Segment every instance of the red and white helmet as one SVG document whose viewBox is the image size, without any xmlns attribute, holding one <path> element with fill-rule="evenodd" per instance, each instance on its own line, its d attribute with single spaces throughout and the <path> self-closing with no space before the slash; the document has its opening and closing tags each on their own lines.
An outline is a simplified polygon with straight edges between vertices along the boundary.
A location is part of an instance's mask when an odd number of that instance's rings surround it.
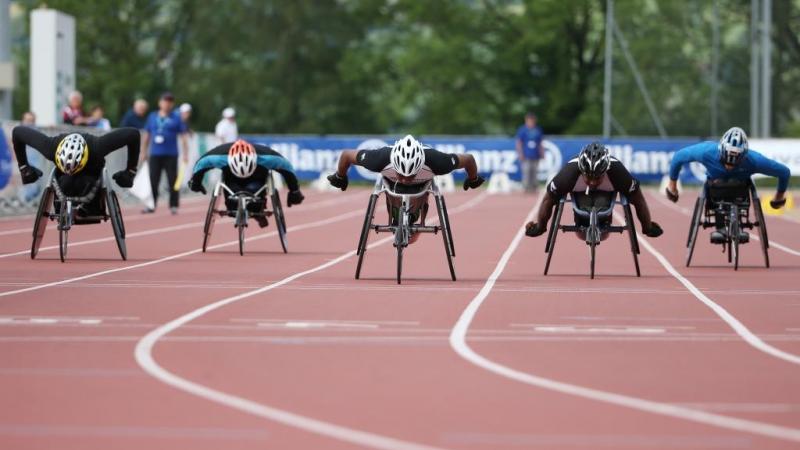
<svg viewBox="0 0 800 450">
<path fill-rule="evenodd" d="M 229 150 L 228 157 L 228 164 L 231 171 L 237 178 L 248 178 L 254 173 L 257 166 L 257 154 L 253 145 L 241 139 L 239 139 L 232 144 Z"/>
<path fill-rule="evenodd" d="M 419 171 L 425 162 L 425 154 L 421 144 L 411 135 L 408 135 L 403 138 L 395 142 L 391 150 L 390 159 L 391 166 L 399 175 L 407 177 L 415 176 Z"/>
</svg>

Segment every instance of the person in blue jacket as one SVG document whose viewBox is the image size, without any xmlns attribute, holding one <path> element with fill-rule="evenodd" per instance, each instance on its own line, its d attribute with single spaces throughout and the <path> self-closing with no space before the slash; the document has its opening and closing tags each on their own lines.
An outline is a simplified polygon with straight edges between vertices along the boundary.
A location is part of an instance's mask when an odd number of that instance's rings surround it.
<svg viewBox="0 0 800 450">
<path fill-rule="evenodd" d="M 189 182 L 189 188 L 193 191 L 206 194 L 206 190 L 202 183 L 205 173 L 213 169 L 222 169 L 222 182 L 235 192 L 247 191 L 254 194 L 265 185 L 270 171 L 275 171 L 283 177 L 289 190 L 286 203 L 289 207 L 303 202 L 304 196 L 300 190 L 298 181 L 291 163 L 276 151 L 266 146 L 255 144 L 240 139 L 235 142 L 221 145 L 205 153 L 196 163 L 193 169 L 193 174 Z M 261 227 L 267 226 L 266 216 L 256 216 Z M 264 201 L 252 203 L 254 208 L 261 209 L 264 205 Z M 235 209 L 235 205 L 228 205 L 228 209 Z"/>
<path fill-rule="evenodd" d="M 740 127 L 733 127 L 727 131 L 719 142 L 707 141 L 692 145 L 682 149 L 675 153 L 671 162 L 668 185 L 666 189 L 667 196 L 672 202 L 677 202 L 679 195 L 677 187 L 677 180 L 681 170 L 684 165 L 691 162 L 699 162 L 706 168 L 708 182 L 713 182 L 717 180 L 733 180 L 748 181 L 753 174 L 761 174 L 778 178 L 777 192 L 770 202 L 771 208 L 778 209 L 783 207 L 786 201 L 785 194 L 791 173 L 788 167 L 778 162 L 768 158 L 754 150 L 749 149 L 746 133 Z M 712 243 L 724 240 L 724 230 L 718 228 L 711 236 Z"/>
</svg>

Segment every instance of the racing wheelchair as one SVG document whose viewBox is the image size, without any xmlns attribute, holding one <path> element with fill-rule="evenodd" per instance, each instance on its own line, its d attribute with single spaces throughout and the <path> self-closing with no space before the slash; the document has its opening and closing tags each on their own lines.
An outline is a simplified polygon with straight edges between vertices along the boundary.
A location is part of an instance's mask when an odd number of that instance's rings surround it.
<svg viewBox="0 0 800 450">
<path fill-rule="evenodd" d="M 65 262 L 67 254 L 69 232 L 73 226 L 98 223 L 110 220 L 118 249 L 123 260 L 127 260 L 127 252 L 125 240 L 125 229 L 118 199 L 113 189 L 108 188 L 110 183 L 107 171 L 104 167 L 102 174 L 85 194 L 80 196 L 69 196 L 64 193 L 53 170 L 43 191 L 34 221 L 33 236 L 31 251 L 31 260 L 36 258 L 48 224 L 51 220 L 56 222 L 59 235 L 59 254 L 61 262 Z M 91 211 L 89 215 L 78 212 L 89 205 L 100 195 L 100 211 Z"/>
<path fill-rule="evenodd" d="M 205 253 L 213 231 L 216 217 L 230 217 L 234 219 L 234 227 L 238 230 L 239 251 L 240 255 L 244 255 L 245 231 L 248 226 L 248 218 L 253 217 L 274 218 L 283 252 L 287 254 L 286 222 L 278 191 L 275 186 L 271 170 L 268 175 L 266 184 L 255 192 L 243 191 L 234 191 L 221 180 L 216 185 L 212 193 L 204 224 L 204 236 L 201 250 Z M 268 209 L 267 196 L 273 209 Z"/>
<path fill-rule="evenodd" d="M 766 225 L 762 208 L 755 186 L 751 180 L 744 181 L 738 180 L 715 180 L 705 183 L 695 203 L 687 239 L 687 248 L 686 267 L 690 266 L 697 239 L 700 229 L 713 227 L 723 233 L 724 240 L 717 242 L 711 242 L 722 246 L 722 251 L 727 254 L 728 263 L 733 263 L 734 270 L 738 270 L 740 253 L 739 246 L 748 242 L 750 239 L 740 239 L 740 235 L 745 236 L 743 230 L 757 227 L 766 268 L 770 266 L 768 253 L 769 245 Z M 755 221 L 751 221 L 750 212 L 751 204 L 755 217 Z"/>
<path fill-rule="evenodd" d="M 359 280 L 370 231 L 394 234 L 394 244 L 397 254 L 397 264 L 396 277 L 397 283 L 401 285 L 403 256 L 404 251 L 409 244 L 412 233 L 441 233 L 451 279 L 456 281 L 453 259 L 455 255 L 454 244 L 445 200 L 430 171 L 423 167 L 412 185 L 397 183 L 396 172 L 390 169 L 384 170 L 376 181 L 373 192 L 370 197 L 356 252 L 358 256 L 355 278 Z M 375 207 L 381 194 L 385 194 L 390 210 L 390 223 L 386 225 L 374 224 Z M 424 225 L 428 209 L 427 197 L 433 194 L 438 215 L 438 225 Z"/>
<path fill-rule="evenodd" d="M 565 198 L 560 199 L 555 213 L 552 217 L 545 248 L 547 256 L 544 275 L 548 274 L 550 264 L 559 230 L 565 232 L 574 232 L 584 239 L 590 250 L 590 279 L 595 277 L 596 248 L 609 233 L 628 233 L 637 278 L 641 276 L 638 258 L 640 250 L 630 204 L 626 196 L 621 193 L 600 193 L 586 194 L 574 192 L 569 194 L 569 199 Z M 567 201 L 571 202 L 576 221 L 575 225 L 561 225 L 561 218 Z M 616 204 L 621 205 L 624 213 L 624 224 L 620 226 L 611 225 L 613 211 Z"/>
</svg>

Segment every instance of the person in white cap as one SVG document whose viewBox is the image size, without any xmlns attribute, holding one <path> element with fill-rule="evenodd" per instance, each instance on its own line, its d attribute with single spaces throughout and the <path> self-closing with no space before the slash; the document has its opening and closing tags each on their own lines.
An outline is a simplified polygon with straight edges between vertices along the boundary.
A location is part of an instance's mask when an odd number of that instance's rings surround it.
<svg viewBox="0 0 800 450">
<path fill-rule="evenodd" d="M 235 109 L 231 107 L 226 107 L 222 112 L 222 119 L 217 124 L 215 128 L 215 134 L 222 144 L 236 141 L 238 138 L 238 129 L 235 118 Z"/>
</svg>

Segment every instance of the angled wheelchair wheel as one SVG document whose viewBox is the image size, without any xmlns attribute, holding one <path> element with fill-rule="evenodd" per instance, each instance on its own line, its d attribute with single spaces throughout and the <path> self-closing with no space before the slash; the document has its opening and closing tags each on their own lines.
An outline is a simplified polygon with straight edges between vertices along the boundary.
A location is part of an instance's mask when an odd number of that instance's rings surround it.
<svg viewBox="0 0 800 450">
<path fill-rule="evenodd" d="M 276 189 L 271 195 L 272 208 L 281 245 L 284 253 L 288 253 L 287 231 L 284 212 L 282 206 L 279 194 Z"/>
<path fill-rule="evenodd" d="M 770 266 L 768 251 L 769 247 L 769 243 L 766 224 L 762 208 L 758 196 L 753 193 L 752 196 L 752 201 L 756 218 L 760 243 L 766 267 L 769 268 Z"/>
<path fill-rule="evenodd" d="M 548 254 L 546 259 L 546 263 L 544 271 L 544 275 L 548 274 L 550 264 L 556 242 L 557 237 L 560 226 L 560 222 L 564 207 L 564 201 L 563 199 L 559 201 L 556 212 L 551 222 L 549 238 L 548 239 L 548 246 L 546 243 L 546 251 Z"/>
<path fill-rule="evenodd" d="M 635 267 L 636 274 L 637 278 L 641 276 L 638 256 L 640 253 L 640 249 L 639 245 L 631 208 L 629 203 L 626 203 L 623 207 L 625 218 L 625 224 L 628 234 Z"/>
<path fill-rule="evenodd" d="M 447 210 L 446 203 L 444 196 L 440 197 L 443 216 L 445 221 L 444 226 L 446 230 L 449 242 L 450 256 L 455 257 L 454 243 L 449 217 Z M 453 275 L 453 279 L 455 282 L 455 275 Z"/>
<path fill-rule="evenodd" d="M 689 247 L 694 229 L 694 219 L 697 215 L 702 213 L 701 208 L 702 198 L 698 197 L 695 203 L 692 215 L 692 219 L 689 225 L 689 231 L 687 235 L 687 241 L 686 246 Z"/>
<path fill-rule="evenodd" d="M 118 199 L 116 193 L 112 190 L 108 189 L 105 194 L 105 197 L 108 214 L 110 218 L 113 232 L 114 234 L 118 249 L 123 260 L 127 260 L 127 252 L 125 238 L 125 232 L 123 219 Z"/>
<path fill-rule="evenodd" d="M 374 212 L 378 197 L 378 194 L 371 194 L 368 204 L 367 212 L 364 219 L 356 253 L 358 256 L 357 266 L 356 268 L 355 279 L 359 279 L 364 256 L 367 250 L 367 245 L 369 234 L 374 216 Z"/>
<path fill-rule="evenodd" d="M 215 221 L 217 213 L 216 209 L 218 201 L 221 196 L 217 193 L 212 193 L 207 212 L 204 225 L 204 235 L 202 247 L 202 251 L 206 252 L 208 244 L 213 231 Z"/>
<path fill-rule="evenodd" d="M 439 220 L 442 230 L 442 237 L 446 256 L 452 281 L 456 281 L 456 277 L 453 260 L 454 252 L 453 250 L 452 235 L 450 234 L 449 221 L 443 197 L 436 197 L 436 205 L 439 216 Z"/>
<path fill-rule="evenodd" d="M 50 220 L 50 215 L 54 209 L 53 203 L 55 195 L 53 188 L 48 184 L 43 191 L 34 221 L 33 236 L 30 256 L 33 260 L 37 255 L 46 230 L 47 225 Z"/>
<path fill-rule="evenodd" d="M 696 215 L 695 213 L 691 220 L 689 240 L 687 248 L 686 267 L 689 267 L 691 262 L 699 231 L 705 209 L 705 200 L 702 196 L 697 199 Z"/>
</svg>

